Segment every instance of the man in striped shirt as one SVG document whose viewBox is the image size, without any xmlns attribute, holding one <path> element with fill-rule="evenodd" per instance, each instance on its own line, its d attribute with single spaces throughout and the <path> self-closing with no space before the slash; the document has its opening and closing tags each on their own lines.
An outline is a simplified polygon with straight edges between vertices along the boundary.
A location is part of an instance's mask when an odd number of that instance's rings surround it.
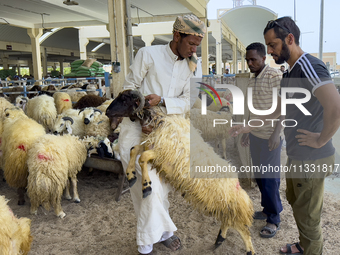
<svg viewBox="0 0 340 255">
<path fill-rule="evenodd" d="M 286 110 L 286 125 L 291 127 L 285 127 L 285 138 L 287 142 L 287 153 L 288 157 L 287 166 L 290 171 L 286 173 L 286 180 L 287 186 L 286 193 L 287 199 L 292 207 L 294 216 L 299 232 L 299 243 L 289 244 L 279 250 L 281 254 L 297 254 L 318 255 L 322 254 L 323 244 L 321 221 L 321 215 L 323 203 L 324 185 L 324 179 L 334 168 L 334 149 L 331 139 L 340 126 L 340 97 L 332 81 L 329 73 L 324 63 L 320 60 L 304 52 L 299 45 L 300 30 L 290 17 L 283 17 L 276 20 L 269 21 L 264 31 L 264 36 L 267 47 L 267 53 L 272 55 L 276 63 L 280 64 L 285 61 L 290 65 L 282 78 L 281 90 L 286 86 L 291 92 L 280 96 L 286 101 L 287 96 L 293 104 L 287 104 L 286 109 L 281 109 L 281 100 L 279 96 L 277 109 L 271 114 L 260 118 L 261 120 L 276 118 L 280 115 L 282 111 Z M 235 136 L 241 133 L 250 133 L 251 127 L 236 126 L 231 129 L 230 133 Z M 307 96 L 300 91 L 302 87 L 311 93 L 311 98 L 303 104 L 295 103 Z M 292 92 L 293 88 L 299 88 L 300 92 Z M 293 125 L 289 124 L 288 119 L 292 120 Z M 308 110 L 307 114 L 301 110 Z"/>
<path fill-rule="evenodd" d="M 272 171 L 263 171 L 261 166 L 272 167 L 271 169 L 280 168 L 280 158 L 283 134 L 280 121 L 273 124 L 269 123 L 261 127 L 253 129 L 250 134 L 244 134 L 241 141 L 242 146 L 248 146 L 250 140 L 250 149 L 253 166 L 258 166 L 259 172 L 253 172 L 261 194 L 261 205 L 264 210 L 255 212 L 254 219 L 262 220 L 266 220 L 267 223 L 260 232 L 260 236 L 264 238 L 270 238 L 274 236 L 279 228 L 280 222 L 280 213 L 282 210 L 282 206 L 279 192 L 280 182 L 280 171 L 276 172 Z M 250 79 L 248 88 L 252 88 L 252 97 L 253 107 L 258 110 L 267 110 L 272 107 L 273 99 L 273 87 L 279 91 L 282 74 L 279 70 L 272 68 L 265 64 L 266 55 L 265 46 L 261 43 L 252 43 L 246 49 L 246 60 L 250 70 L 253 75 Z M 250 119 L 258 119 L 256 115 L 250 112 Z"/>
</svg>

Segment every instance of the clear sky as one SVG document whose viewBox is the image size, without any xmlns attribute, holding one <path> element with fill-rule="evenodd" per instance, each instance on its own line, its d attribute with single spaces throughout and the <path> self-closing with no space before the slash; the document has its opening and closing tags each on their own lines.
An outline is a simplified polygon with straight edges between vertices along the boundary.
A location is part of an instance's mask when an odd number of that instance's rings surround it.
<svg viewBox="0 0 340 255">
<path fill-rule="evenodd" d="M 321 0 L 296 0 L 296 8 L 295 8 L 297 24 L 299 27 L 302 35 L 302 48 L 305 52 L 314 53 L 319 53 L 319 47 L 320 17 L 320 12 Z M 324 0 L 324 19 L 323 52 L 337 52 L 337 64 L 340 64 L 340 0 Z M 294 0 L 257 0 L 257 5 L 263 6 L 270 9 L 274 12 L 278 14 L 278 17 L 287 16 L 291 16 L 294 20 Z M 229 8 L 233 8 L 233 0 L 210 0 L 208 4 L 208 19 L 217 19 L 217 9 Z M 243 5 L 248 5 L 251 3 L 247 0 L 243 0 Z"/>
</svg>

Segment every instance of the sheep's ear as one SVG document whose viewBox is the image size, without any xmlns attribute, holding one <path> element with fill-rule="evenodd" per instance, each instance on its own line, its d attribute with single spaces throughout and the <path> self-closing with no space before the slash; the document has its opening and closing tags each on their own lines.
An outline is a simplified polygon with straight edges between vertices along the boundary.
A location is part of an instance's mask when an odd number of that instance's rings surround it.
<svg viewBox="0 0 340 255">
<path fill-rule="evenodd" d="M 72 134 L 72 127 L 70 122 L 68 121 L 64 124 L 66 125 L 66 129 L 69 134 Z"/>
</svg>

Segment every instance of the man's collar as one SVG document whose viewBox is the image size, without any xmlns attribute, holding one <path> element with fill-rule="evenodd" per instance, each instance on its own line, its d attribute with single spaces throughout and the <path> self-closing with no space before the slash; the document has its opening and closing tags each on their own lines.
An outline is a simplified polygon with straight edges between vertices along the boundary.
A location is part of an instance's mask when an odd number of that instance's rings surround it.
<svg viewBox="0 0 340 255">
<path fill-rule="evenodd" d="M 252 73 L 250 78 L 263 78 L 261 77 L 264 75 L 266 68 L 267 70 L 268 65 L 267 63 L 257 77 L 255 75 L 255 73 Z"/>
<path fill-rule="evenodd" d="M 179 60 L 178 59 L 178 56 L 175 54 L 173 52 L 170 46 L 170 43 L 172 42 L 169 42 L 166 48 L 167 51 L 170 57 L 175 61 Z"/>
</svg>

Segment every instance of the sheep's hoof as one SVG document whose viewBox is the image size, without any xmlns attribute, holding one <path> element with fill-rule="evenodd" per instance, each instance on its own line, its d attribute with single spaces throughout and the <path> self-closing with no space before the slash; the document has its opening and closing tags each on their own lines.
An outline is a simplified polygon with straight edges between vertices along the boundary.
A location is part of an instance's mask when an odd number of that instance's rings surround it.
<svg viewBox="0 0 340 255">
<path fill-rule="evenodd" d="M 33 212 L 31 209 L 30 214 L 33 215 L 37 215 L 37 210 L 33 210 Z"/>
<path fill-rule="evenodd" d="M 24 205 L 25 204 L 25 200 L 24 199 L 20 199 L 19 201 L 18 199 L 18 205 Z"/>
<path fill-rule="evenodd" d="M 223 242 L 224 240 L 225 242 L 225 237 L 224 239 L 221 235 L 221 229 L 216 240 L 215 245 L 215 249 L 217 249 Z"/>
<path fill-rule="evenodd" d="M 152 188 L 150 187 L 146 187 L 148 188 L 143 189 L 143 198 L 145 198 L 151 194 L 152 192 Z"/>
<path fill-rule="evenodd" d="M 63 211 L 56 216 L 60 217 L 61 219 L 64 218 L 66 215 Z"/>
<path fill-rule="evenodd" d="M 64 199 L 70 200 L 68 201 L 72 200 L 72 197 L 70 195 L 68 195 L 64 197 L 66 198 Z"/>
<path fill-rule="evenodd" d="M 253 255 L 252 251 L 250 251 L 245 254 L 247 255 Z M 253 254 L 255 255 L 255 253 Z"/>
<path fill-rule="evenodd" d="M 74 203 L 80 203 L 80 199 L 79 198 L 75 198 L 77 199 L 74 199 Z"/>
<path fill-rule="evenodd" d="M 136 182 L 137 181 L 137 177 L 134 177 L 132 178 L 129 180 L 128 181 L 130 189 Z"/>
</svg>

